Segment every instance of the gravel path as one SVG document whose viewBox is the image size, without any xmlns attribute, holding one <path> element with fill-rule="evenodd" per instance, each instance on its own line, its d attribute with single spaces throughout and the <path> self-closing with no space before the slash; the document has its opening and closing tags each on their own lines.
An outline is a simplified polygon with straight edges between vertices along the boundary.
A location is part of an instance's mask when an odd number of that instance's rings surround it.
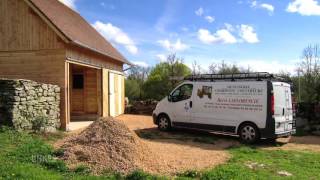
<svg viewBox="0 0 320 180">
<path fill-rule="evenodd" d="M 88 128 L 71 133 L 64 139 L 55 143 L 55 147 L 66 147 L 65 159 L 70 166 L 83 162 L 91 167 L 98 174 L 106 168 L 110 166 L 113 170 L 126 173 L 138 168 L 150 173 L 164 175 L 174 175 L 189 170 L 201 170 L 214 167 L 227 161 L 231 156 L 226 149 L 239 145 L 237 138 L 226 136 L 221 136 L 197 131 L 185 130 L 175 130 L 168 132 L 159 131 L 152 121 L 152 116 L 130 115 L 121 115 L 114 120 L 110 120 L 106 122 L 96 122 Z M 282 149 L 283 150 L 304 150 L 320 152 L 320 137 L 312 136 L 305 136 L 303 137 L 293 137 L 285 139 L 279 139 L 277 145 L 265 143 L 258 144 L 257 148 L 272 150 Z"/>
<path fill-rule="evenodd" d="M 153 124 L 151 116 L 131 115 L 122 115 L 116 118 L 123 121 L 131 130 L 135 131 L 138 135 L 143 133 L 145 137 L 140 138 L 148 146 L 151 151 L 156 153 L 155 156 L 161 165 L 158 167 L 151 167 L 148 171 L 164 174 L 172 174 L 189 170 L 212 168 L 227 161 L 230 157 L 230 156 L 226 149 L 239 143 L 234 139 L 225 139 L 223 138 L 218 140 L 214 135 L 203 135 L 203 133 L 197 132 L 177 132 L 167 133 L 158 131 L 155 125 Z"/>
</svg>

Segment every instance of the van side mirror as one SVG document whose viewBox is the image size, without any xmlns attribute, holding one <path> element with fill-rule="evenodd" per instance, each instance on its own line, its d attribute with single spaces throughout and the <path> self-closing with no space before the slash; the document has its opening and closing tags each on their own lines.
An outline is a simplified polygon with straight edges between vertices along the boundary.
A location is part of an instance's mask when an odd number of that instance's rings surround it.
<svg viewBox="0 0 320 180">
<path fill-rule="evenodd" d="M 171 102 L 172 100 L 172 95 L 170 93 L 168 96 L 168 101 Z"/>
</svg>

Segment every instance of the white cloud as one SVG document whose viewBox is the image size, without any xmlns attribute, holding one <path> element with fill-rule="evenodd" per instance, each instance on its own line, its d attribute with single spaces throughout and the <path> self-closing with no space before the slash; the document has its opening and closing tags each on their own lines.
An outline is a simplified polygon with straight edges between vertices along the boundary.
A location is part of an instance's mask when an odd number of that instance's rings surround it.
<svg viewBox="0 0 320 180">
<path fill-rule="evenodd" d="M 165 62 L 167 60 L 167 56 L 163 54 L 157 54 L 156 56 L 159 61 L 161 62 Z"/>
<path fill-rule="evenodd" d="M 96 21 L 92 26 L 108 40 L 117 44 L 123 45 L 130 53 L 135 55 L 136 54 L 138 53 L 138 49 L 135 44 L 133 40 L 124 32 L 119 28 L 109 23 L 106 24 L 99 21 Z"/>
<path fill-rule="evenodd" d="M 232 25 L 228 23 L 224 23 L 225 26 L 228 31 L 233 32 L 234 30 L 234 29 L 233 25 Z"/>
<path fill-rule="evenodd" d="M 67 6 L 75 10 L 76 9 L 76 5 L 75 4 L 76 0 L 58 0 Z"/>
<path fill-rule="evenodd" d="M 274 11 L 274 9 L 275 9 L 273 5 L 265 3 L 261 3 L 260 5 L 260 3 L 256 1 L 252 1 L 251 3 L 251 7 L 254 8 L 258 8 L 263 9 L 268 11 L 269 15 L 272 15 Z"/>
<path fill-rule="evenodd" d="M 201 7 L 195 11 L 195 14 L 198 16 L 202 16 L 204 12 L 204 11 L 202 7 Z"/>
<path fill-rule="evenodd" d="M 205 29 L 199 29 L 198 32 L 198 39 L 202 42 L 208 44 L 218 43 L 229 44 L 233 44 L 237 42 L 237 40 L 227 29 L 223 29 L 217 30 L 213 35 L 209 30 Z"/>
<path fill-rule="evenodd" d="M 259 41 L 259 40 L 255 31 L 253 27 L 248 25 L 241 24 L 240 26 L 240 30 L 239 35 L 245 42 L 252 43 L 258 43 Z"/>
<path fill-rule="evenodd" d="M 257 3 L 258 5 L 257 1 L 252 1 L 251 3 L 251 7 L 257 7 Z"/>
<path fill-rule="evenodd" d="M 176 39 L 178 40 L 174 43 L 175 42 L 171 42 L 167 39 L 163 40 L 156 41 L 160 44 L 160 45 L 169 51 L 173 51 L 174 52 L 186 50 L 189 46 L 183 43 L 182 43 L 180 39 Z"/>
<path fill-rule="evenodd" d="M 220 29 L 213 33 L 206 29 L 199 29 L 197 35 L 199 40 L 204 43 L 209 44 L 219 43 L 226 44 L 231 44 L 244 42 L 249 43 L 258 43 L 259 41 L 258 36 L 253 27 L 248 25 L 243 24 L 235 26 L 235 28 L 232 24 L 225 23 L 225 28 Z M 239 37 L 235 37 L 232 33 L 236 31 Z"/>
<path fill-rule="evenodd" d="M 132 61 L 133 64 L 138 66 L 145 67 L 149 67 L 149 66 L 146 62 L 142 61 Z"/>
<path fill-rule="evenodd" d="M 211 23 L 215 21 L 215 17 L 209 15 L 205 16 L 204 17 L 205 12 L 204 14 L 204 9 L 201 7 L 195 11 L 195 13 L 196 15 L 204 18 L 207 22 Z"/>
<path fill-rule="evenodd" d="M 289 3 L 287 8 L 286 11 L 292 13 L 298 13 L 305 16 L 317 15 L 318 17 L 320 14 L 320 6 L 316 0 L 292 0 L 294 1 Z"/>
<path fill-rule="evenodd" d="M 205 19 L 210 23 L 214 22 L 215 20 L 215 18 L 211 16 L 206 16 Z"/>
<path fill-rule="evenodd" d="M 273 13 L 274 11 L 274 6 L 273 6 L 270 4 L 268 4 L 264 3 L 260 5 L 260 7 L 267 10 L 268 11 Z"/>
</svg>

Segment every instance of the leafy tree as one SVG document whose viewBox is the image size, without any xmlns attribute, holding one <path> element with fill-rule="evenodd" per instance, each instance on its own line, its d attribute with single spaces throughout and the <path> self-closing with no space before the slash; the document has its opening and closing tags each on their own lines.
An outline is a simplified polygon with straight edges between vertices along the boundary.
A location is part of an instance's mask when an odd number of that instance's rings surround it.
<svg viewBox="0 0 320 180">
<path fill-rule="evenodd" d="M 127 78 L 125 81 L 125 88 L 126 86 L 125 91 L 126 97 L 127 97 L 131 100 L 136 100 L 140 98 L 140 96 L 142 96 L 141 88 L 140 86 L 140 82 L 136 79 L 131 78 Z"/>
<path fill-rule="evenodd" d="M 127 74 L 127 76 L 125 84 L 126 85 L 125 92 L 127 97 L 131 100 L 135 100 L 142 99 L 144 95 L 143 94 L 142 88 L 144 83 L 146 80 L 150 71 L 150 68 L 146 67 L 136 66 L 132 66 L 134 67 L 131 67 Z"/>
<path fill-rule="evenodd" d="M 184 64 L 183 63 L 183 59 L 179 58 L 177 58 L 175 54 L 173 54 L 168 56 L 167 61 L 168 62 L 163 62 L 158 64 L 151 70 L 149 75 L 143 87 L 145 98 L 150 99 L 154 99 L 159 100 L 166 96 L 170 91 L 180 83 L 183 78 L 184 77 L 191 74 L 191 70 Z"/>
</svg>

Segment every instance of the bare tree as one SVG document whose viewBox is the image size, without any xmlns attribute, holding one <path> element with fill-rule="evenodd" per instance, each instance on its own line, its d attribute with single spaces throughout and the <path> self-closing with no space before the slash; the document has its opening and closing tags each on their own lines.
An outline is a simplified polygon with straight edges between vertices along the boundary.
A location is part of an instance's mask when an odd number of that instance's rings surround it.
<svg viewBox="0 0 320 180">
<path fill-rule="evenodd" d="M 209 73 L 214 74 L 224 74 L 239 73 L 244 72 L 242 73 L 248 72 L 246 73 L 252 72 L 252 71 L 249 65 L 247 66 L 249 67 L 245 68 L 238 66 L 235 64 L 229 64 L 222 60 L 221 63 L 212 63 L 209 67 Z"/>
<path fill-rule="evenodd" d="M 181 79 L 181 78 L 183 79 L 184 78 L 179 76 L 182 74 L 183 74 L 183 68 L 178 67 L 184 62 L 184 59 L 180 57 L 177 57 L 175 53 L 172 54 L 168 55 L 167 60 L 167 62 L 169 66 L 169 75 L 171 84 L 171 88 L 174 88 L 176 85 Z"/>
<path fill-rule="evenodd" d="M 135 79 L 137 79 L 141 81 L 145 81 L 149 74 L 151 69 L 150 67 L 145 67 L 134 65 L 136 66 L 131 67 L 131 68 L 128 72 L 128 78 Z"/>
<path fill-rule="evenodd" d="M 209 72 L 210 74 L 214 74 L 218 73 L 218 64 L 212 63 L 213 64 L 209 65 Z"/>
<path fill-rule="evenodd" d="M 192 64 L 192 73 L 193 75 L 197 75 L 201 74 L 202 70 L 201 65 L 200 67 L 200 63 L 199 65 L 195 59 Z"/>
<path fill-rule="evenodd" d="M 306 47 L 303 51 L 302 56 L 302 61 L 299 68 L 301 71 L 303 76 L 304 84 L 303 93 L 305 97 L 303 99 L 308 102 L 318 102 L 320 99 L 320 84 L 319 82 L 320 78 L 319 73 L 320 69 L 319 64 L 320 60 L 319 53 L 319 45 L 315 44 L 317 45 L 310 45 Z"/>
</svg>

